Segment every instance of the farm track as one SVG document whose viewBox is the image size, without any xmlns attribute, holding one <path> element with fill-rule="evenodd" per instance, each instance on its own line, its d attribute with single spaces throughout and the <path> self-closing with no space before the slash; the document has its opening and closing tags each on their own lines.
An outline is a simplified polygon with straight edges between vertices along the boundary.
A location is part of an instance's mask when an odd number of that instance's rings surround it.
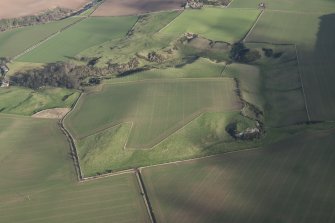
<svg viewBox="0 0 335 223">
<path fill-rule="evenodd" d="M 310 114 L 307 103 L 307 98 L 305 92 L 302 76 L 300 67 L 300 63 L 299 58 L 298 49 L 296 44 L 294 44 L 296 53 L 297 60 L 298 66 L 298 71 L 301 84 L 303 96 L 304 98 L 304 102 L 307 115 L 309 123 L 311 121 Z"/>
<path fill-rule="evenodd" d="M 14 61 L 26 54 L 30 52 L 44 43 L 48 41 L 64 31 L 67 30 L 73 26 L 83 21 L 90 17 L 83 17 L 79 19 L 65 27 L 54 33 L 49 36 L 43 40 L 39 42 L 27 49 L 23 52 L 12 58 L 11 61 Z"/>
<path fill-rule="evenodd" d="M 264 10 L 262 10 L 258 16 L 254 23 L 250 29 L 242 39 L 242 42 L 245 42 L 246 40 L 252 32 L 254 28 L 257 24 L 264 12 Z"/>
</svg>

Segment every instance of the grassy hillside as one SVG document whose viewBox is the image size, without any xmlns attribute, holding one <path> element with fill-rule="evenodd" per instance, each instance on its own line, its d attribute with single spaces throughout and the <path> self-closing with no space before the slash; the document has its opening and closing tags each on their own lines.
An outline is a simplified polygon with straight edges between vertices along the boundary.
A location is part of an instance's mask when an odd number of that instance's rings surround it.
<svg viewBox="0 0 335 223">
<path fill-rule="evenodd" d="M 53 108 L 69 108 L 72 106 L 79 96 L 79 92 L 78 91 L 60 88 L 47 88 L 39 90 L 34 90 L 26 88 L 14 87 L 8 88 L 0 88 L 0 112 L 3 113 L 22 115 L 31 115 L 42 110 Z"/>
<path fill-rule="evenodd" d="M 8 31 L 0 33 L 0 57 L 12 57 L 17 55 L 21 53 L 30 47 L 38 43 L 54 33 L 71 24 L 80 19 L 81 18 L 69 18 L 64 20 L 53 22 L 47 24 L 32 26 L 21 28 L 15 29 Z"/>
<path fill-rule="evenodd" d="M 70 114 L 66 120 L 66 125 L 77 139 L 125 122 L 132 123 L 132 128 L 127 145 L 128 148 L 134 148 L 151 147 L 202 113 L 208 111 L 235 111 L 241 108 L 238 97 L 234 94 L 235 84 L 233 80 L 225 78 L 220 79 L 165 80 L 158 80 L 134 82 L 119 84 L 105 85 L 102 91 L 96 93 L 84 95 L 80 100 L 74 111 Z"/>
<path fill-rule="evenodd" d="M 142 169 L 143 176 L 156 218 L 158 222 L 209 222 L 261 223 L 270 222 L 302 222 L 306 223 L 323 222 L 332 222 L 334 218 L 335 194 L 334 188 L 335 182 L 334 172 L 335 168 L 335 150 L 333 149 L 335 132 L 334 130 L 307 131 L 303 133 L 292 135 L 291 138 L 261 149 L 249 151 L 245 151 L 189 162 Z"/>
<path fill-rule="evenodd" d="M 236 141 L 226 132 L 225 128 L 231 122 L 237 122 L 240 129 L 242 130 L 248 127 L 255 127 L 255 122 L 240 115 L 240 112 L 210 112 L 202 115 L 192 121 L 182 128 L 172 134 L 158 144 L 151 148 L 132 150 L 124 147 L 132 129 L 130 124 L 122 124 L 83 138 L 76 140 L 81 165 L 85 176 L 90 176 L 103 173 L 136 167 L 145 166 L 174 161 L 237 150 L 257 145 L 260 141 L 258 140 L 246 142 Z"/>
<path fill-rule="evenodd" d="M 90 17 L 68 29 L 53 38 L 19 59 L 19 61 L 28 62 L 53 62 L 62 60 L 66 60 L 76 55 L 80 52 L 95 45 L 100 44 L 109 40 L 123 38 L 127 33 L 136 21 L 137 17 Z"/>
<path fill-rule="evenodd" d="M 72 222 L 118 222 L 122 221 L 133 222 L 149 222 L 141 195 L 134 175 L 124 175 L 96 181 L 81 183 L 76 182 L 73 163 L 69 155 L 69 144 L 59 129 L 56 121 L 27 118 L 0 114 L 0 175 L 1 179 L 0 184 L 0 222 L 35 222 Z"/>
<path fill-rule="evenodd" d="M 251 28 L 259 13 L 259 10 L 247 10 L 233 9 L 211 8 L 204 8 L 200 10 L 186 10 L 171 23 L 167 27 L 162 30 L 162 35 L 168 35 L 179 36 L 187 32 L 195 33 L 212 40 L 220 41 L 224 41 L 232 43 L 241 40 L 248 31 Z"/>
</svg>

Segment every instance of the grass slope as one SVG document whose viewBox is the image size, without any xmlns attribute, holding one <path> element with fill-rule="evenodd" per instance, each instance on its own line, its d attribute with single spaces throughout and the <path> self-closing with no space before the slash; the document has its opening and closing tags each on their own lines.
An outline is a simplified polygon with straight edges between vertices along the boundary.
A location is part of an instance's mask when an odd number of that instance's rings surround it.
<svg viewBox="0 0 335 223">
<path fill-rule="evenodd" d="M 151 147 L 202 113 L 208 111 L 235 111 L 241 108 L 239 100 L 234 91 L 235 87 L 235 83 L 232 79 L 221 78 L 208 79 L 158 80 L 143 81 L 110 85 L 105 85 L 102 91 L 97 93 L 84 95 L 80 100 L 74 111 L 70 114 L 66 120 L 66 126 L 68 126 L 76 138 L 80 138 L 97 132 L 124 122 L 129 122 L 133 123 L 132 130 L 127 145 L 128 148 L 134 148 Z"/>
<path fill-rule="evenodd" d="M 335 185 L 335 150 L 333 149 L 335 132 L 334 130 L 307 131 L 268 147 L 251 151 L 243 151 L 191 162 L 147 168 L 142 169 L 143 178 L 158 222 L 209 222 L 261 223 L 270 222 L 302 222 L 306 223 L 323 222 L 334 222 L 335 191 L 333 189 Z"/>
<path fill-rule="evenodd" d="M 66 30 L 27 54 L 21 57 L 18 61 L 29 62 L 36 62 L 40 63 L 53 62 L 62 60 L 66 60 L 76 55 L 80 52 L 95 45 L 97 45 L 110 40 L 123 38 L 136 21 L 137 17 L 90 17 Z"/>
<path fill-rule="evenodd" d="M 162 30 L 162 34 L 168 35 L 179 36 L 187 32 L 195 33 L 212 40 L 220 41 L 224 41 L 232 43 L 241 40 L 248 31 L 251 28 L 259 13 L 259 10 L 247 10 L 233 9 L 211 8 L 204 8 L 200 10 L 186 10 L 179 16 L 168 26 Z"/>
<path fill-rule="evenodd" d="M 97 66 L 105 67 L 107 62 L 111 61 L 114 63 L 125 63 L 129 61 L 129 59 L 135 57 L 135 54 L 144 50 L 153 50 L 155 51 L 163 48 L 169 45 L 171 38 L 162 38 L 155 35 L 159 30 L 171 22 L 174 18 L 178 16 L 181 12 L 161 12 L 159 13 L 154 13 L 145 15 L 141 17 L 133 28 L 132 35 L 125 39 L 108 41 L 102 44 L 94 46 L 81 52 L 77 57 L 90 57 L 93 55 L 100 58 L 97 64 Z"/>
<path fill-rule="evenodd" d="M 333 99 L 335 95 L 335 89 L 333 85 L 335 82 L 335 77 L 333 73 L 335 66 L 333 62 L 335 57 L 334 44 L 335 33 L 334 24 L 335 14 L 326 15 L 318 14 L 306 14 L 292 13 L 270 12 L 264 14 L 249 37 L 247 41 L 261 41 L 277 43 L 292 43 L 297 44 L 301 72 L 306 94 L 307 102 L 310 114 L 312 120 L 335 120 L 334 112 L 335 106 L 335 102 Z"/>
<path fill-rule="evenodd" d="M 14 223 L 23 222 L 56 222 L 102 222 L 148 222 L 146 210 L 134 175 L 124 175 L 101 180 L 82 183 L 76 182 L 73 163 L 69 155 L 69 144 L 59 129 L 56 121 L 6 115 L 0 114 L 0 178 L 0 222 L 10 222 Z"/>
<path fill-rule="evenodd" d="M 60 88 L 46 88 L 39 90 L 34 90 L 26 88 L 14 87 L 4 88 L 0 89 L 0 112 L 3 113 L 13 114 L 20 115 L 31 115 L 38 112 L 42 110 L 53 108 L 62 108 L 66 107 L 69 108 L 72 106 L 79 96 L 79 92 L 72 90 Z"/>
<path fill-rule="evenodd" d="M 21 28 L 15 29 L 8 31 L 0 33 L 0 57 L 12 57 L 17 55 L 21 53 L 30 47 L 38 43 L 54 33 L 71 24 L 80 19 L 81 18 L 70 18 L 63 20 L 49 23 L 41 25 L 32 26 Z"/>
<path fill-rule="evenodd" d="M 181 129 L 175 132 L 164 140 L 150 149 L 135 150 L 123 149 L 131 131 L 131 124 L 123 124 L 77 140 L 77 147 L 82 169 L 85 176 L 90 176 L 107 172 L 162 163 L 220 153 L 241 149 L 257 145 L 259 140 L 247 142 L 242 142 L 236 141 L 230 137 L 224 128 L 231 122 L 236 121 L 241 129 L 255 126 L 255 122 L 240 115 L 239 112 L 209 112 L 198 117 Z"/>
<path fill-rule="evenodd" d="M 194 62 L 190 64 L 187 64 L 181 67 L 176 67 L 164 69 L 153 69 L 148 71 L 138 72 L 131 75 L 120 78 L 115 78 L 105 81 L 105 83 L 119 83 L 124 82 L 137 81 L 151 79 L 163 79 L 186 78 L 201 78 L 220 77 L 222 72 L 227 64 L 223 63 L 215 63 L 207 59 L 203 58 L 199 58 Z"/>
</svg>

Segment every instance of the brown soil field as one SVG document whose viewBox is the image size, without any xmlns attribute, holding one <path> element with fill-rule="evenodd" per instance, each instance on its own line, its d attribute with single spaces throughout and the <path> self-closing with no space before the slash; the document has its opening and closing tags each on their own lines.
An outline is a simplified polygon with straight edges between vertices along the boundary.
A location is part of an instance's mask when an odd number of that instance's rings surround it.
<svg viewBox="0 0 335 223">
<path fill-rule="evenodd" d="M 182 9 L 181 5 L 186 0 L 106 0 L 93 14 L 93 16 L 122 16 L 133 15 L 144 14 L 150 12 L 162 11 L 167 10 Z"/>
<path fill-rule="evenodd" d="M 56 119 L 60 119 L 64 117 L 70 110 L 69 108 L 56 108 L 52 109 L 47 109 L 36 113 L 31 117 L 39 118 Z"/>
<path fill-rule="evenodd" d="M 52 9 L 58 7 L 73 9 L 77 9 L 83 6 L 90 1 L 88 0 L 15 0 L 7 1 L 1 0 L 0 3 L 0 19 L 5 18 L 15 18 L 29 15 L 33 15 L 49 9 Z"/>
</svg>

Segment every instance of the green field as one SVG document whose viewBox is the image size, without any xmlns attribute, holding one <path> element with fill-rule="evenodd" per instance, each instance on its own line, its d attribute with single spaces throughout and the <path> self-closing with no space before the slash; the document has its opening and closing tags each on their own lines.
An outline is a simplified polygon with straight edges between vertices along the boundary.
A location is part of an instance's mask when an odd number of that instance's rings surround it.
<svg viewBox="0 0 335 223">
<path fill-rule="evenodd" d="M 55 22 L 51 22 L 46 24 L 14 29 L 9 31 L 3 32 L 0 33 L 0 57 L 12 57 L 17 55 L 21 53 L 30 47 L 38 43 L 54 33 L 71 24 L 80 19 L 75 17 Z"/>
<path fill-rule="evenodd" d="M 178 222 L 185 223 L 190 222 L 194 223 L 199 222 L 214 223 L 218 222 L 253 223 L 283 222 L 288 223 L 300 222 L 309 223 L 334 221 L 335 193 L 334 189 L 335 183 L 334 173 L 335 169 L 335 152 L 334 148 L 335 138 L 335 130 L 316 130 L 292 135 L 290 138 L 262 149 L 238 152 L 195 161 L 147 168 L 141 169 L 144 180 L 157 222 Z"/>
<path fill-rule="evenodd" d="M 140 17 L 136 24 L 133 28 L 133 34 L 127 38 L 120 40 L 115 40 L 109 41 L 99 45 L 94 46 L 80 53 L 77 57 L 90 57 L 93 55 L 100 58 L 97 64 L 97 66 L 105 67 L 107 62 L 111 61 L 119 63 L 125 63 L 129 61 L 129 59 L 135 57 L 136 53 L 143 51 L 155 50 L 156 51 L 165 47 L 169 46 L 170 42 L 175 38 L 162 37 L 155 34 L 162 28 L 171 22 L 175 18 L 182 12 L 176 11 L 171 12 L 165 12 L 148 14 L 142 17 Z"/>
<path fill-rule="evenodd" d="M 202 113 L 210 111 L 235 111 L 240 109 L 241 105 L 238 98 L 234 92 L 235 87 L 233 79 L 215 79 L 169 80 L 153 80 L 110 85 L 105 85 L 102 92 L 84 95 L 80 100 L 74 111 L 70 114 L 66 120 L 66 125 L 76 138 L 81 138 L 122 123 L 132 123 L 132 129 L 127 144 L 128 148 L 143 148 L 151 147 Z"/>
<path fill-rule="evenodd" d="M 179 36 L 187 32 L 195 33 L 212 40 L 220 41 L 224 41 L 232 43 L 236 42 L 242 39 L 246 34 L 250 28 L 251 28 L 260 11 L 256 10 L 225 9 L 219 8 L 204 8 L 200 10 L 186 10 L 179 16 L 168 26 L 161 31 L 161 35 L 168 35 Z"/>
<path fill-rule="evenodd" d="M 162 69 L 153 69 L 146 71 L 134 73 L 134 74 L 120 78 L 113 78 L 104 82 L 107 83 L 118 83 L 125 82 L 138 81 L 150 79 L 163 79 L 186 78 L 212 78 L 210 77 L 216 78 L 221 76 L 222 72 L 225 68 L 226 64 L 224 63 L 216 63 L 204 58 L 198 58 L 195 62 L 185 65 L 181 67 L 177 67 Z"/>
<path fill-rule="evenodd" d="M 46 109 L 57 108 L 71 108 L 72 106 L 79 96 L 79 92 L 75 90 L 66 89 L 60 88 L 46 88 L 38 90 L 34 90 L 26 88 L 16 87 L 12 87 L 8 88 L 0 88 L 0 113 L 4 113 L 20 115 L 31 115 L 38 112 Z"/>
<path fill-rule="evenodd" d="M 62 32 L 58 35 L 44 43 L 32 51 L 19 58 L 19 61 L 43 63 L 65 60 L 73 57 L 82 51 L 95 45 L 97 45 L 105 42 L 111 40 L 119 39 L 124 37 L 132 26 L 136 21 L 137 17 L 90 17 Z"/>
<path fill-rule="evenodd" d="M 310 12 L 323 12 L 327 13 L 335 11 L 335 1 L 331 0 L 292 0 L 288 1 L 274 0 L 264 0 L 260 2 L 266 3 L 265 4 L 267 9 L 270 10 L 285 10 L 289 11 Z M 232 8 L 257 8 L 260 1 L 256 0 L 233 0 L 230 6 Z"/>
<path fill-rule="evenodd" d="M 334 14 L 325 15 L 319 14 L 309 14 L 289 13 L 273 12 L 269 11 L 264 14 L 249 37 L 247 41 L 251 42 L 256 41 L 262 41 L 276 43 L 292 43 L 297 45 L 300 65 L 299 68 L 302 74 L 302 78 L 305 90 L 311 120 L 334 120 L 335 101 L 333 100 L 335 96 L 335 88 L 332 86 L 335 81 L 335 77 L 333 73 L 335 66 L 333 62 L 335 57 L 334 49 L 335 29 L 333 28 Z"/>
<path fill-rule="evenodd" d="M 0 178 L 0 222 L 24 223 L 33 222 L 66 222 L 70 223 L 79 222 L 149 222 L 143 201 L 134 175 L 128 174 L 105 179 L 81 183 L 77 183 L 72 160 L 69 155 L 70 149 L 67 141 L 59 129 L 56 121 L 29 118 L 0 114 Z"/>
<path fill-rule="evenodd" d="M 240 112 L 212 112 L 203 114 L 150 149 L 133 150 L 124 148 L 131 131 L 131 124 L 122 124 L 86 137 L 81 139 L 76 139 L 78 151 L 82 169 L 85 176 L 89 176 L 136 167 L 145 166 L 203 156 L 237 150 L 258 145 L 261 140 L 257 140 L 246 142 L 236 141 L 226 132 L 225 127 L 231 122 L 237 122 L 241 131 L 248 127 L 255 127 L 255 122 L 240 115 Z"/>
</svg>

